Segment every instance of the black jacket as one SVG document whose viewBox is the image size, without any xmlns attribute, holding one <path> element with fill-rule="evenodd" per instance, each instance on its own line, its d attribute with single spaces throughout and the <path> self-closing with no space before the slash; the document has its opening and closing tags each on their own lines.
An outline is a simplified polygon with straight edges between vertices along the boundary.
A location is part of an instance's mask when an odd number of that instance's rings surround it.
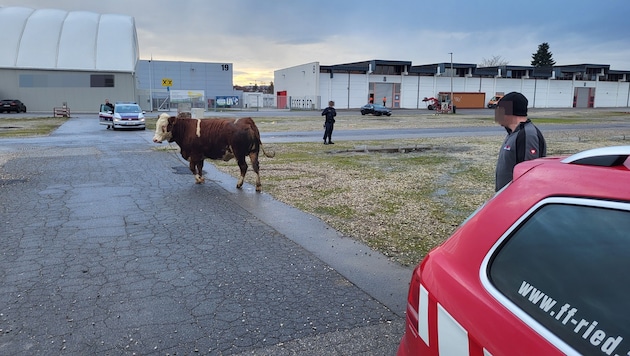
<svg viewBox="0 0 630 356">
<path fill-rule="evenodd" d="M 323 110 L 321 115 L 326 117 L 325 123 L 335 123 L 335 119 L 334 118 L 336 115 L 336 110 L 332 107 L 328 107 Z"/>
</svg>

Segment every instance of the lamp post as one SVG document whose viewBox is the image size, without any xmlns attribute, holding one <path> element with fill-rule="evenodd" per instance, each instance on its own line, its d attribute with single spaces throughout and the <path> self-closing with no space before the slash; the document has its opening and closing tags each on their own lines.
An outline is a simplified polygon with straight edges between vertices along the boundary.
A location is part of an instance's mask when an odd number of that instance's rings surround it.
<svg viewBox="0 0 630 356">
<path fill-rule="evenodd" d="M 257 80 L 255 80 L 253 84 L 252 91 L 256 93 L 255 95 L 256 99 L 256 111 L 259 111 L 260 105 L 260 100 L 259 102 L 260 97 L 260 93 L 259 95 L 258 92 Z M 252 86 L 252 84 L 250 81 L 250 86 Z"/>
<path fill-rule="evenodd" d="M 451 52 L 449 52 L 450 56 L 450 64 L 451 68 L 450 75 L 450 97 L 449 97 L 451 109 L 450 110 L 452 113 L 453 103 L 453 53 Z"/>
<path fill-rule="evenodd" d="M 153 61 L 152 56 L 151 54 L 151 58 L 149 61 L 149 65 L 150 77 L 149 81 L 150 87 L 150 104 L 151 108 L 150 111 L 153 112 L 153 70 L 152 65 L 153 67 Z"/>
</svg>

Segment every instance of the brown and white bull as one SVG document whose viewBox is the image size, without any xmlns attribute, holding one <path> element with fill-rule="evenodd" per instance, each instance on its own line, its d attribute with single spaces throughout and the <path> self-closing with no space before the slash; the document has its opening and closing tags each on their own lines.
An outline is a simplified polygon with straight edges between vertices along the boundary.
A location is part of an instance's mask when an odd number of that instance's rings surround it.
<svg viewBox="0 0 630 356">
<path fill-rule="evenodd" d="M 176 142 L 180 148 L 181 156 L 189 162 L 189 168 L 194 175 L 197 184 L 204 183 L 203 171 L 204 159 L 208 158 L 214 160 L 221 159 L 225 161 L 236 158 L 241 174 L 236 186 L 241 189 L 248 167 L 246 160 L 248 155 L 256 176 L 256 191 L 260 192 L 262 188 L 259 171 L 259 149 L 263 151 L 264 155 L 271 158 L 274 154 L 267 154 L 262 146 L 259 130 L 251 118 L 239 118 L 193 119 L 180 114 L 176 117 L 163 113 L 158 117 L 153 142 L 160 143 L 165 140 L 169 142 Z"/>
</svg>

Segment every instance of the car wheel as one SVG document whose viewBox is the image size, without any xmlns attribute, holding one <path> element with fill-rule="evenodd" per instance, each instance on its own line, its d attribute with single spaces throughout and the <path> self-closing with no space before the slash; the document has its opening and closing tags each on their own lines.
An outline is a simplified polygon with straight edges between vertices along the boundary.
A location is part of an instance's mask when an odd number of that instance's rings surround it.
<svg viewBox="0 0 630 356">
<path fill-rule="evenodd" d="M 365 115 L 366 113 L 362 111 L 361 110 L 361 115 Z"/>
<path fill-rule="evenodd" d="M 427 109 L 428 107 L 428 110 L 433 110 L 434 109 L 433 105 L 428 105 Z"/>
</svg>

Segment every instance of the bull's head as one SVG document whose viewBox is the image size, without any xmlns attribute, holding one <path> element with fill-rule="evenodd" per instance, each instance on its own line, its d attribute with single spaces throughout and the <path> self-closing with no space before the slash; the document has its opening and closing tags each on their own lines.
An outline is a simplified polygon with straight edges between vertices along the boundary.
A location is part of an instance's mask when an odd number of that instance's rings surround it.
<svg viewBox="0 0 630 356">
<path fill-rule="evenodd" d="M 153 143 L 162 143 L 162 141 L 166 140 L 170 143 L 173 139 L 171 130 L 176 118 L 169 115 L 163 112 L 158 118 L 156 124 L 155 133 L 153 139 Z"/>
</svg>

